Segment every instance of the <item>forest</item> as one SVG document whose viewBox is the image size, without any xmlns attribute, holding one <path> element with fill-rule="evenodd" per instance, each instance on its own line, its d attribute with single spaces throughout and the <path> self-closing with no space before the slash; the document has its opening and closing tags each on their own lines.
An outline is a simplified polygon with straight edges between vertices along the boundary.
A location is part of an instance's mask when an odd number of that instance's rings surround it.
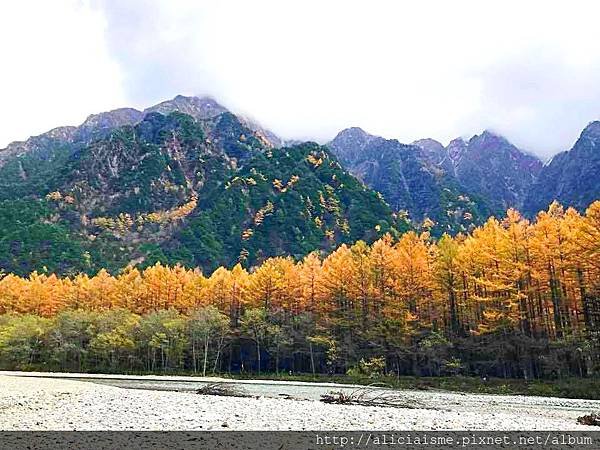
<svg viewBox="0 0 600 450">
<path fill-rule="evenodd" d="M 502 220 L 493 218 L 469 233 L 432 239 L 427 227 L 395 237 L 387 235 L 369 245 L 363 241 L 342 245 L 327 255 L 314 252 L 297 261 L 290 257 L 273 257 L 248 270 L 239 263 L 231 268 L 220 267 L 207 275 L 197 269 L 157 264 L 141 270 L 131 266 L 114 276 L 104 269 L 93 275 L 60 276 L 34 272 L 25 278 L 8 272 L 0 278 L 0 365 L 2 369 L 128 372 L 258 373 L 276 372 L 344 374 L 348 373 L 429 376 L 452 375 L 533 379 L 553 379 L 565 377 L 596 377 L 600 375 L 600 202 L 593 203 L 584 214 L 555 203 L 531 221 L 511 209 Z"/>
</svg>

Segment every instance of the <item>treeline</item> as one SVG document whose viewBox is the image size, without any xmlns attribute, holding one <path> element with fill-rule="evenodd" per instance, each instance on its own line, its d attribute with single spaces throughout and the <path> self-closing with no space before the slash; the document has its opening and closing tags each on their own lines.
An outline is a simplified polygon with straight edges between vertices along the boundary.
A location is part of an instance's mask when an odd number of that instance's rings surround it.
<svg viewBox="0 0 600 450">
<path fill-rule="evenodd" d="M 221 267 L 207 277 L 197 270 L 157 265 L 141 271 L 131 267 L 116 277 L 103 270 L 95 276 L 80 275 L 70 278 L 34 273 L 26 279 L 8 273 L 0 281 L 0 364 L 3 368 L 42 368 L 70 370 L 237 372 L 242 371 L 288 371 L 314 373 L 373 373 L 429 375 L 457 374 L 533 378 L 599 375 L 600 367 L 600 202 L 595 202 L 584 215 L 555 203 L 531 223 L 512 209 L 502 221 L 493 218 L 470 234 L 432 240 L 427 231 L 405 233 L 395 242 L 389 235 L 369 245 L 360 241 L 351 246 L 343 245 L 324 259 L 314 252 L 297 262 L 289 258 L 271 258 L 249 272 L 238 264 L 230 270 Z"/>
</svg>

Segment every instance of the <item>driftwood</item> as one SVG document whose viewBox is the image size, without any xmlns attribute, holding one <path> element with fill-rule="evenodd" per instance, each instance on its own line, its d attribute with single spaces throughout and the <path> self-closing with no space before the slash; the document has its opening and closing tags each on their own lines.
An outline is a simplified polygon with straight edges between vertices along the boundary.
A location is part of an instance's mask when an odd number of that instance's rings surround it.
<svg viewBox="0 0 600 450">
<path fill-rule="evenodd" d="M 363 388 L 359 388 L 351 392 L 347 393 L 340 391 L 332 391 L 327 394 L 321 395 L 321 401 L 325 403 L 368 406 L 391 407 L 414 409 L 426 408 L 423 404 L 414 399 L 410 399 L 400 393 L 396 393 L 388 390 L 380 390 L 378 385 L 370 385 Z"/>
<path fill-rule="evenodd" d="M 202 395 L 224 396 L 233 397 L 252 397 L 246 393 L 242 390 L 233 386 L 221 383 L 212 383 L 204 386 L 196 390 L 196 393 Z"/>
<path fill-rule="evenodd" d="M 593 413 L 591 414 L 585 415 L 577 418 L 577 422 L 582 425 L 595 426 L 600 426 L 600 414 L 598 413 Z"/>
</svg>

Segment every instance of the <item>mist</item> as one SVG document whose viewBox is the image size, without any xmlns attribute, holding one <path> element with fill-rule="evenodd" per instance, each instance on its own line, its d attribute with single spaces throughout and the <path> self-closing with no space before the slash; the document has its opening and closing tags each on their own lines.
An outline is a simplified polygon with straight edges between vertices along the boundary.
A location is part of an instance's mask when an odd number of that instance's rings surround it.
<svg viewBox="0 0 600 450">
<path fill-rule="evenodd" d="M 77 16 L 86 16 L 93 26 L 78 30 L 73 40 L 91 40 L 102 50 L 76 79 L 89 77 L 90 82 L 75 90 L 67 84 L 60 89 L 60 101 L 43 73 L 2 83 L 5 127 L 0 134 L 0 145 L 51 128 L 101 110 L 125 106 L 143 108 L 176 95 L 210 95 L 232 111 L 249 115 L 284 138 L 328 141 L 341 129 L 356 125 L 376 134 L 406 142 L 429 136 L 445 143 L 458 136 L 469 137 L 489 128 L 543 159 L 570 147 L 587 123 L 600 117 L 600 54 L 597 50 L 600 34 L 597 21 L 600 5 L 594 1 L 554 2 L 520 2 L 434 1 L 412 2 L 306 1 L 299 3 L 268 1 L 189 2 L 185 1 L 109 1 L 63 2 L 61 7 L 74 14 L 56 16 L 55 28 L 68 28 Z M 7 114 L 23 100 L 17 93 L 28 93 L 36 83 L 36 105 L 42 105 L 35 114 Z M 76 55 L 72 53 L 52 69 L 68 78 L 73 71 L 82 71 Z M 27 52 L 47 51 L 42 44 L 28 47 Z"/>
</svg>

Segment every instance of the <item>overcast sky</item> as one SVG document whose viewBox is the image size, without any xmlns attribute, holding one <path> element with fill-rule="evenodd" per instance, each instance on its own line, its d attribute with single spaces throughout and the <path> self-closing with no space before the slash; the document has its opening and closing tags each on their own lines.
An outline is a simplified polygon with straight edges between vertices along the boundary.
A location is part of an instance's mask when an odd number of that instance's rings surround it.
<svg viewBox="0 0 600 450">
<path fill-rule="evenodd" d="M 544 158 L 570 147 L 588 121 L 600 119 L 600 1 L 454 1 L 248 0 L 231 1 L 73 0 L 33 1 L 13 0 L 0 3 L 1 109 L 0 148 L 11 141 L 38 134 L 56 126 L 81 123 L 88 114 L 124 106 L 143 108 L 176 95 L 211 95 L 235 112 L 246 113 L 285 138 L 329 140 L 342 128 L 360 126 L 369 132 L 407 142 L 429 136 L 446 143 L 456 136 L 468 137 L 487 128 L 502 134 L 517 145 Z"/>
</svg>

